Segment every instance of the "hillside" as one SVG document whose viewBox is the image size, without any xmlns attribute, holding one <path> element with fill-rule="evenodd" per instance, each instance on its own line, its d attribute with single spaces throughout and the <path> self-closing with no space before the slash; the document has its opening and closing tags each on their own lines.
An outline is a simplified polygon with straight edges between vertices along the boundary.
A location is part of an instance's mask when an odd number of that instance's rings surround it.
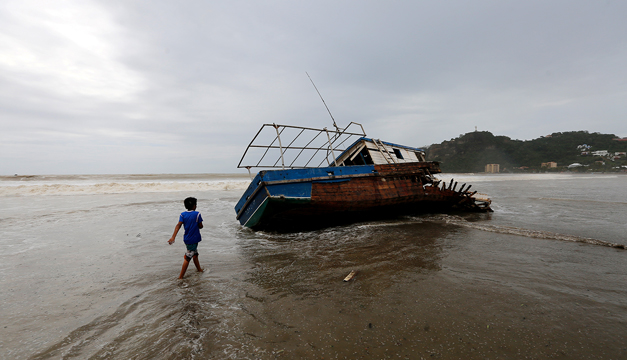
<svg viewBox="0 0 627 360">
<path fill-rule="evenodd" d="M 600 150 L 606 150 L 612 154 L 627 151 L 627 141 L 616 141 L 617 136 L 613 134 L 590 133 L 586 131 L 555 133 L 548 136 L 526 141 L 510 139 L 506 136 L 496 136 L 488 131 L 468 133 L 452 140 L 429 146 L 426 151 L 428 160 L 441 162 L 441 167 L 444 172 L 483 172 L 486 164 L 500 164 L 501 172 L 532 171 L 542 170 L 541 163 L 556 162 L 558 166 L 557 171 L 561 170 L 573 163 L 578 163 L 589 166 L 578 169 L 582 171 L 618 171 L 617 166 L 627 165 L 627 161 L 624 155 L 617 159 L 612 156 L 605 156 L 581 155 L 585 149 L 589 153 Z M 577 148 L 584 144 L 589 145 L 587 149 Z"/>
</svg>

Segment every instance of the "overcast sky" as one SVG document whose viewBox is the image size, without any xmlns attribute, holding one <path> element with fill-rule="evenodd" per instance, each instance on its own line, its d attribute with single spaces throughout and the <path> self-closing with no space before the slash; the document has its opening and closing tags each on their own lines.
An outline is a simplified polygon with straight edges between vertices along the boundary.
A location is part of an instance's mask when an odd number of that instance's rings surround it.
<svg viewBox="0 0 627 360">
<path fill-rule="evenodd" d="M 627 1 L 337 1 L 231 1 L 5 0 L 0 5 L 0 174 L 182 173 L 239 172 L 236 166 L 246 146 L 264 122 L 331 128 L 332 121 L 305 73 L 310 73 L 340 127 L 352 121 L 362 123 L 369 136 L 414 147 L 438 143 L 478 129 L 523 140 L 557 132 L 583 130 L 627 136 Z"/>
</svg>

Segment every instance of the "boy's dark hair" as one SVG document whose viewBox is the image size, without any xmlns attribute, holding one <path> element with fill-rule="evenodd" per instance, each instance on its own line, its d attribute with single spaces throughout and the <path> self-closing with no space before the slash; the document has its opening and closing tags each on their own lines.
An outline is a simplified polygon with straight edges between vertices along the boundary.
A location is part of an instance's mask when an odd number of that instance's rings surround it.
<svg viewBox="0 0 627 360">
<path fill-rule="evenodd" d="M 184 202 L 185 208 L 188 210 L 193 210 L 194 208 L 197 204 L 197 199 L 193 197 L 189 197 L 184 200 Z"/>
</svg>

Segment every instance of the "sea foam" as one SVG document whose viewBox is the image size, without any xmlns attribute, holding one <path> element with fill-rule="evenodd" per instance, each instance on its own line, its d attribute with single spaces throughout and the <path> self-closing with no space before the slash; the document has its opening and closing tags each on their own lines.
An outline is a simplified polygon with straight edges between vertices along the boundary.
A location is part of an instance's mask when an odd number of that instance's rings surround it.
<svg viewBox="0 0 627 360">
<path fill-rule="evenodd" d="M 93 183 L 60 183 L 38 184 L 12 185 L 0 185 L 0 197 L 13 196 L 31 196 L 54 195 L 104 194 L 127 193 L 162 192 L 195 191 L 213 191 L 236 190 L 242 190 L 246 189 L 250 182 L 249 180 L 225 180 L 221 181 L 172 182 L 174 181 L 160 182 L 115 182 Z"/>
</svg>

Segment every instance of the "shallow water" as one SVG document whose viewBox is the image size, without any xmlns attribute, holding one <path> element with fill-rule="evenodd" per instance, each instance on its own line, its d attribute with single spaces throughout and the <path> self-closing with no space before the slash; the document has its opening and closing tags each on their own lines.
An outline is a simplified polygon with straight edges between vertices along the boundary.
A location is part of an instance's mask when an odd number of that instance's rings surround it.
<svg viewBox="0 0 627 360">
<path fill-rule="evenodd" d="M 627 251 L 612 246 L 627 244 L 627 177 L 611 175 L 453 175 L 493 198 L 494 214 L 424 215 L 289 234 L 255 232 L 239 227 L 232 209 L 248 182 L 239 176 L 181 175 L 130 177 L 95 176 L 18 180 L 7 177 L 0 180 L 0 319 L 0 358 L 23 359 L 75 358 L 164 359 L 193 358 L 244 359 L 299 358 L 537 358 L 619 359 L 627 357 Z M 191 266 L 184 281 L 177 280 L 184 251 L 181 234 L 173 246 L 167 245 L 186 196 L 196 196 L 205 221 L 199 252 L 206 273 L 197 273 Z M 353 281 L 341 281 L 352 269 L 358 272 Z"/>
</svg>

